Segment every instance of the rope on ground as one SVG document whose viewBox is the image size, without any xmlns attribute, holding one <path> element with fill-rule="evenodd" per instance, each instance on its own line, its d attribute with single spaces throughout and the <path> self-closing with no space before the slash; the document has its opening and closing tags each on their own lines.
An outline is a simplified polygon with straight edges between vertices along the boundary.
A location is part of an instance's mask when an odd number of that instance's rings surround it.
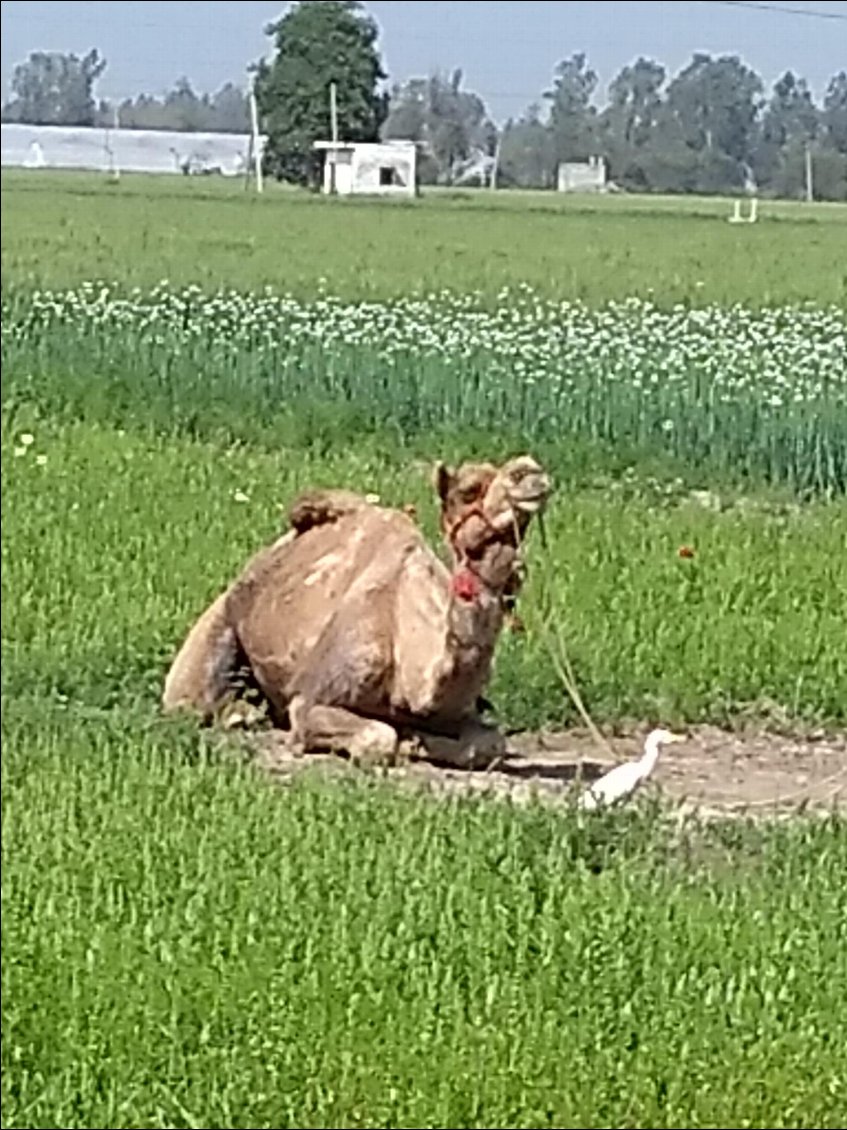
<svg viewBox="0 0 847 1130">
<path fill-rule="evenodd" d="M 554 612 L 552 608 L 543 625 L 543 637 L 555 669 L 574 705 L 596 744 L 611 758 L 615 761 L 615 755 L 609 743 L 594 722 L 585 705 L 579 690 L 562 631 L 561 625 L 553 622 Z M 548 567 L 551 560 L 543 513 L 538 518 L 543 552 L 541 556 L 544 566 L 544 588 L 552 594 Z M 551 638 L 555 643 L 555 648 L 551 642 Z"/>
</svg>

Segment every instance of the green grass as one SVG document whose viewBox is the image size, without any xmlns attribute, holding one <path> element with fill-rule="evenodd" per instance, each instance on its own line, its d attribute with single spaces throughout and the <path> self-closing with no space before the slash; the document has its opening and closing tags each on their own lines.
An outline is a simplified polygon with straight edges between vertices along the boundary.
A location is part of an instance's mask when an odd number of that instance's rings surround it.
<svg viewBox="0 0 847 1130">
<path fill-rule="evenodd" d="M 269 786 L 231 742 L 157 714 L 163 674 L 188 625 L 256 549 L 279 532 L 282 507 L 304 486 L 354 486 L 393 504 L 415 502 L 432 538 L 436 520 L 426 463 L 531 448 L 551 466 L 559 486 L 547 520 L 548 550 L 533 533 L 521 610 L 528 632 L 501 641 L 491 695 L 506 724 L 566 723 L 574 717 L 554 662 L 562 638 L 590 712 L 602 724 L 769 718 L 786 727 L 845 727 L 847 508 L 843 492 L 800 503 L 751 456 L 748 475 L 699 463 L 690 450 L 656 451 L 579 426 L 567 431 L 461 409 L 483 386 L 462 383 L 474 368 L 436 369 L 402 385 L 335 345 L 296 363 L 297 398 L 286 400 L 272 365 L 205 340 L 180 356 L 177 336 L 150 348 L 136 335 L 90 329 L 12 341 L 4 315 L 2 431 L 2 1123 L 4 1127 L 536 1127 L 841 1127 L 847 1103 L 847 963 L 843 941 L 847 828 L 843 816 L 713 828 L 684 825 L 648 801 L 609 818 L 399 795 L 361 773 L 330 784 L 313 772 L 287 788 Z M 169 278 L 256 291 L 265 281 L 308 297 L 324 275 L 353 300 L 445 285 L 494 295 L 504 280 L 595 303 L 652 287 L 658 301 L 838 301 L 843 292 L 845 209 L 763 205 L 768 221 L 741 231 L 721 221 L 727 202 L 432 195 L 408 207 L 313 200 L 273 189 L 259 202 L 232 185 L 127 177 L 114 189 L 93 177 L 3 175 L 3 299 L 22 311 L 31 285 L 63 286 L 102 276 L 131 287 Z M 749 416 L 751 450 L 780 452 L 763 414 Z M 836 455 L 840 402 L 831 401 Z"/>
<path fill-rule="evenodd" d="M 503 640 L 492 694 L 504 720 L 513 724 L 563 723 L 574 717 L 569 700 L 555 673 L 554 628 L 562 630 L 586 700 L 598 719 L 612 722 L 631 717 L 725 723 L 755 708 L 806 723 L 844 722 L 847 663 L 843 641 L 843 594 L 847 589 L 847 504 L 843 501 L 800 508 L 781 501 L 714 513 L 679 493 L 623 483 L 590 489 L 569 483 L 566 463 L 559 468 L 558 492 L 547 519 L 549 550 L 542 554 L 537 536 L 532 541 L 529 582 L 521 601 L 528 634 Z M 3 684 L 8 694 L 37 693 L 103 707 L 140 699 L 153 704 L 170 656 L 191 622 L 258 547 L 275 537 L 283 519 L 279 509 L 307 485 L 334 485 L 379 492 L 388 504 L 417 503 L 431 537 L 436 539 L 432 494 L 424 468 L 409 467 L 414 450 L 381 451 L 379 435 L 355 452 L 312 454 L 295 445 L 272 452 L 156 437 L 88 424 L 57 426 L 31 425 L 36 441 L 24 456 L 13 455 L 14 435 L 3 433 L 3 476 L 8 507 L 3 545 L 3 603 L 16 612 L 4 628 Z M 694 561 L 677 557 L 682 544 L 696 547 Z M 234 500 L 239 490 L 251 501 Z"/>
<path fill-rule="evenodd" d="M 208 753 L 199 757 L 191 735 L 117 718 L 87 721 L 20 702 L 3 714 L 3 1124 L 8 1127 L 360 1127 L 716 1126 L 841 1127 L 844 1108 L 847 1028 L 839 1002 L 847 992 L 843 939 L 847 845 L 842 822 L 802 822 L 764 831 L 674 832 L 649 811 L 606 822 L 465 803 L 393 797 L 376 787 L 300 783 L 283 791 Z"/>
<path fill-rule="evenodd" d="M 325 279 L 333 293 L 356 298 L 378 298 L 442 288 L 493 295 L 520 280 L 549 296 L 599 303 L 640 293 L 661 302 L 742 302 L 755 305 L 800 301 L 843 302 L 847 291 L 847 205 L 764 203 L 761 222 L 753 226 L 729 225 L 727 200 L 611 197 L 587 201 L 540 193 L 431 192 L 412 202 L 323 199 L 281 190 L 272 184 L 263 199 L 245 193 L 242 183 L 130 175 L 113 187 L 94 174 L 3 172 L 2 259 L 4 281 L 64 288 L 92 278 L 148 287 L 167 277 L 171 283 L 256 290 L 267 284 L 309 298 Z"/>
</svg>

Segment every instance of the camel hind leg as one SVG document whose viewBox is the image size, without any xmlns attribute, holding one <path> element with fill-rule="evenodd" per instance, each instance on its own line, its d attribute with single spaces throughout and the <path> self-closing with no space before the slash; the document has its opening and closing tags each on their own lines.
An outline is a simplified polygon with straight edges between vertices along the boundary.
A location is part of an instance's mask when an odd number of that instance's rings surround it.
<svg viewBox="0 0 847 1130">
<path fill-rule="evenodd" d="M 182 710 L 198 713 L 204 721 L 210 721 L 234 694 L 237 672 L 247 663 L 229 614 L 229 600 L 239 585 L 246 585 L 265 567 L 267 562 L 297 536 L 297 530 L 291 530 L 278 538 L 271 546 L 263 548 L 248 563 L 239 579 L 218 596 L 194 624 L 172 663 L 165 680 L 162 698 L 163 709 L 167 712 Z M 237 721 L 248 721 L 250 711 L 240 706 L 236 709 Z"/>
<path fill-rule="evenodd" d="M 227 600 L 228 592 L 224 592 L 212 603 L 195 623 L 173 661 L 166 677 L 162 699 L 163 709 L 167 712 L 185 710 L 199 713 L 207 722 L 223 704 L 233 689 L 233 678 L 239 664 L 240 650 L 236 634 L 229 622 L 227 614 Z"/>
</svg>

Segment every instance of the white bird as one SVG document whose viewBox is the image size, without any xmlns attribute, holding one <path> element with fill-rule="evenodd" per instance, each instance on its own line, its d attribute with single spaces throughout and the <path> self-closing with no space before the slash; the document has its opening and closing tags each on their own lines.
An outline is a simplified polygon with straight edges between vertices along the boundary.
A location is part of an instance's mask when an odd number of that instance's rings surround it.
<svg viewBox="0 0 847 1130">
<path fill-rule="evenodd" d="M 612 804 L 629 795 L 651 775 L 657 763 L 660 747 L 665 744 L 676 743 L 686 740 L 684 735 L 679 735 L 663 729 L 657 729 L 650 732 L 645 741 L 643 756 L 638 760 L 618 765 L 589 786 L 579 799 L 578 807 L 585 810 L 594 810 L 603 805 Z"/>
</svg>

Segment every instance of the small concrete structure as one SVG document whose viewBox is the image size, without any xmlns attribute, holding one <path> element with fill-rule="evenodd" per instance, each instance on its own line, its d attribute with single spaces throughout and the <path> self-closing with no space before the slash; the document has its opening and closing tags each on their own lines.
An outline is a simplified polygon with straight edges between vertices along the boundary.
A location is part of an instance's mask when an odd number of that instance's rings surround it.
<svg viewBox="0 0 847 1130">
<path fill-rule="evenodd" d="M 351 143 L 320 141 L 314 143 L 314 148 L 325 153 L 322 184 L 322 191 L 327 194 L 349 195 L 360 194 L 395 196 L 415 196 L 417 191 L 417 147 L 413 141 L 393 140 L 377 143 Z"/>
<path fill-rule="evenodd" d="M 559 164 L 557 178 L 557 189 L 561 192 L 602 192 L 607 190 L 607 169 L 605 161 L 602 157 L 591 156 L 587 162 L 564 162 Z"/>
</svg>

